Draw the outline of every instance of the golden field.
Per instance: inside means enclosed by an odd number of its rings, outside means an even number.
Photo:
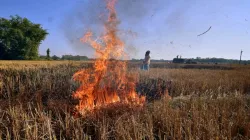
[[[143,108],[139,108],[123,105],[116,105],[101,108],[96,112],[84,117],[74,117],[72,108],[77,102],[70,97],[79,85],[72,80],[72,75],[80,69],[91,67],[92,61],[83,62],[69,61],[0,61],[0,139],[94,139],[92,140],[100,139],[104,140],[109,139],[126,140],[130,139],[137,140],[166,139],[250,139],[250,66],[228,65],[209,65],[205,64],[193,65],[156,63],[152,63],[152,67],[149,72],[138,71],[139,63],[129,63],[129,70],[139,74],[139,83],[145,82],[148,87],[148,91],[154,85],[148,81],[160,79],[168,81],[172,81],[171,87],[168,92],[172,99],[165,98],[147,103]]]

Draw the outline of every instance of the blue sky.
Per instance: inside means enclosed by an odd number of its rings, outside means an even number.
[[[118,16],[121,22],[119,26],[122,38],[125,42],[126,46],[131,58],[143,58],[145,51],[150,50],[152,59],[171,59],[178,55],[187,58],[200,56],[201,57],[222,57],[226,58],[239,59],[240,50],[243,49],[243,60],[250,60],[250,0],[156,0],[118,0],[117,8]],[[38,1],[30,0],[1,0],[0,9],[0,17],[7,17],[17,14],[22,17],[26,17],[35,23],[39,23],[50,33],[42,43],[39,50],[40,54],[45,54],[48,47],[53,55],[73,54],[86,55],[93,58],[93,50],[88,46],[80,43],[79,40],[87,29],[91,28],[98,35],[102,28],[100,20],[97,19],[104,10],[104,0],[42,0]],[[122,34],[129,29],[138,35],[136,38]],[[211,30],[202,36],[197,37],[197,35],[207,30],[211,26]]]

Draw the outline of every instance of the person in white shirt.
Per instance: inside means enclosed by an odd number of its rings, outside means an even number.
[[[145,55],[145,57],[143,63],[142,69],[145,70],[149,71],[147,70],[149,70],[150,60],[150,51],[147,51]]]

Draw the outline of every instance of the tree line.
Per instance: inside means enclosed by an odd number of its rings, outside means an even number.
[[[60,57],[61,56],[57,56],[55,55],[51,56],[47,54],[48,55],[40,55],[39,59],[42,60],[67,60],[82,61],[88,60],[90,59],[86,56],[74,55],[63,55]]]
[[[235,64],[239,63],[239,60],[233,59],[218,58],[212,57],[214,58],[205,58],[198,57],[194,58],[189,59],[191,60],[199,63],[218,63],[231,64]],[[244,64],[250,64],[250,60],[242,60],[241,63]]]

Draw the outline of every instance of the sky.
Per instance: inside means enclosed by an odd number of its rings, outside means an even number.
[[[129,54],[130,58],[135,58],[140,59],[144,57],[146,51],[151,50],[151,59],[165,59],[170,60],[179,55],[185,58],[191,58],[200,57],[204,58],[211,57],[215,57],[233,59],[239,59],[241,50],[243,50],[242,60],[250,60],[250,0],[118,0],[116,7],[118,17],[120,21],[119,30],[119,35],[125,43],[126,50]],[[24,0],[0,0],[0,17],[9,18],[10,15],[17,15],[27,18],[33,22],[41,24],[43,28],[47,30],[49,34],[39,47],[39,53],[42,55],[46,54],[46,49],[50,47],[51,55],[63,55],[67,54],[80,55],[85,55],[89,57],[94,57],[93,49],[89,46],[80,42],[80,39],[89,28],[94,32],[96,37],[102,32],[103,27],[101,18],[102,14],[106,12],[104,0]],[[210,27],[212,28],[207,33],[201,36],[196,36],[206,31]]]

